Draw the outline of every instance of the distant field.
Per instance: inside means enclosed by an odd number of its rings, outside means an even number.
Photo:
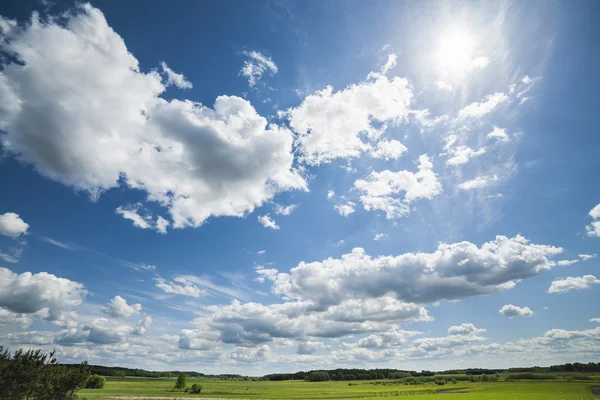
[[[150,398],[155,397],[193,398],[280,399],[331,399],[392,397],[407,396],[425,400],[435,399],[440,400],[500,400],[504,399],[521,400],[589,400],[596,399],[590,390],[590,386],[600,386],[600,377],[594,376],[592,380],[580,381],[568,381],[561,378],[554,381],[484,382],[460,382],[441,386],[434,384],[409,385],[397,384],[393,381],[359,381],[315,382],[293,381],[237,381],[198,379],[188,378],[188,386],[198,382],[204,387],[201,395],[190,395],[180,392],[170,392],[176,379],[128,378],[108,377],[105,388],[94,390],[86,389],[79,392],[82,397],[92,399],[102,399],[124,397]]]

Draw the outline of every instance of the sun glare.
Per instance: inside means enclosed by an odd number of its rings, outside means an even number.
[[[472,37],[465,32],[454,30],[455,31],[446,32],[440,39],[440,43],[438,51],[438,55],[440,66],[444,72],[455,72],[466,69],[470,63],[474,48],[474,43]]]

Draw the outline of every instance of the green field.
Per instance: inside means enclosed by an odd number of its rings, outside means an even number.
[[[398,384],[393,381],[357,381],[347,382],[343,381],[317,382],[291,381],[237,381],[188,378],[187,384],[199,383],[204,387],[200,396],[170,391],[174,384],[175,379],[159,378],[123,378],[109,377],[103,389],[86,389],[79,392],[82,397],[92,399],[127,397],[213,398],[284,399],[335,399],[352,398],[409,397],[421,400],[437,399],[442,400],[472,400],[476,399],[495,400],[507,399],[522,400],[574,400],[595,399],[590,386],[600,386],[600,376],[590,376],[591,380],[582,381],[559,379],[550,381],[488,382],[459,382],[441,386],[434,384],[406,385]]]

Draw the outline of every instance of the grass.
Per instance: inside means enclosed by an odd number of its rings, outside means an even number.
[[[352,381],[352,387],[347,381],[327,382],[281,381],[277,382],[261,381],[237,381],[198,379],[187,378],[188,387],[195,383],[200,383],[203,387],[201,395],[189,395],[182,392],[170,392],[176,379],[128,378],[108,377],[104,389],[86,389],[79,392],[81,396],[90,399],[105,399],[110,397],[133,396],[143,398],[162,397],[185,398],[203,397],[208,398],[265,399],[349,399],[354,398],[409,397],[418,400],[505,400],[591,400],[596,399],[590,390],[590,386],[600,386],[600,379],[593,377],[586,381],[568,381],[558,375],[556,380],[539,381],[493,382],[461,382],[441,386],[434,384],[408,385],[396,384],[392,381],[385,381],[386,385],[373,385],[371,381]]]

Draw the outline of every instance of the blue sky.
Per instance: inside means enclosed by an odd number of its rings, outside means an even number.
[[[241,372],[247,374],[347,366],[440,369],[460,367],[501,367],[597,360],[600,336],[597,313],[600,230],[599,143],[595,113],[599,105],[600,30],[592,19],[599,7],[592,0],[573,7],[569,2],[374,2],[182,2],[175,7],[164,2],[129,3],[107,2],[53,4],[28,1],[1,5],[0,135],[2,192],[0,206],[0,335],[5,346],[56,350],[60,360],[161,369],[188,368],[204,372]]]

